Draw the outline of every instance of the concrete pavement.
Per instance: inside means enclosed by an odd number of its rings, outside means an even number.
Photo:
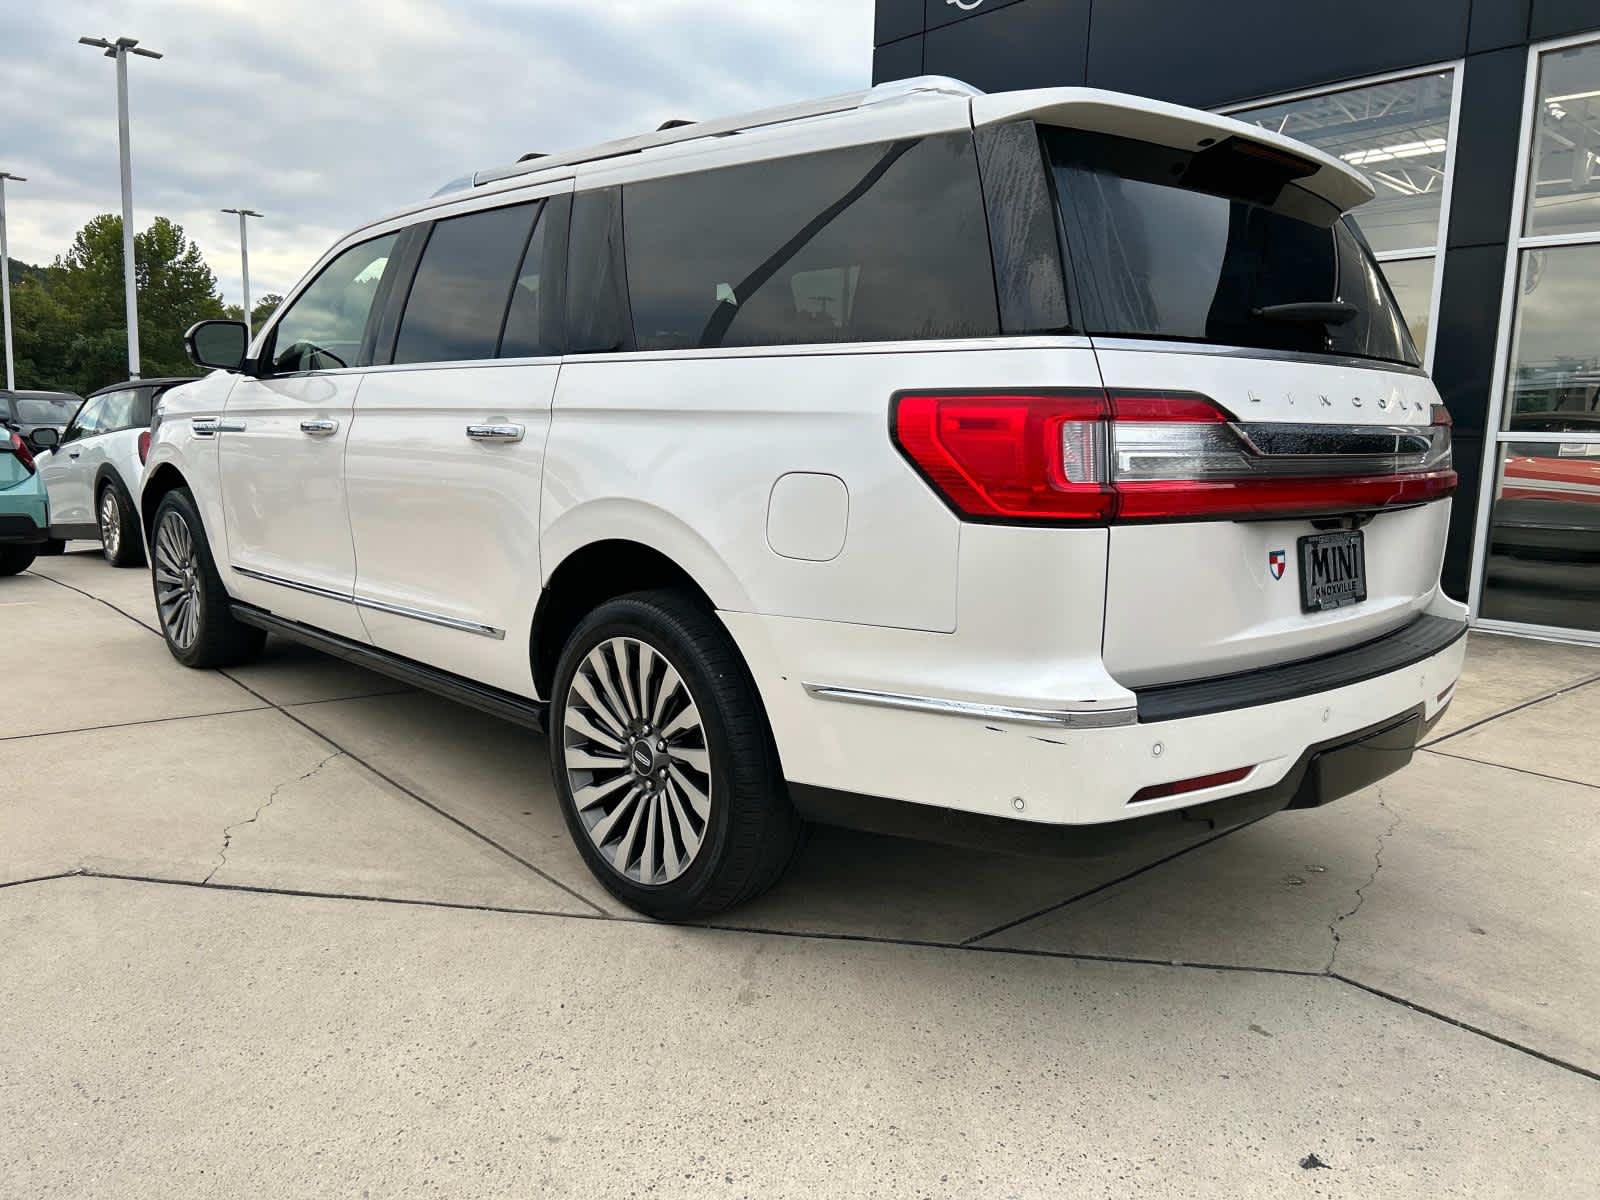
[[[73,552],[0,586],[0,1181],[15,1195],[1065,1196],[1595,1195],[1590,1148],[1600,1133],[1600,755],[1600,650],[1475,636],[1452,714],[1410,769],[1366,793],[1152,855],[1129,852],[1081,862],[1011,859],[822,829],[776,891],[706,928],[660,927],[620,911],[584,870],[555,808],[541,738],[277,641],[259,664],[225,674],[184,671],[154,635],[147,575]]]

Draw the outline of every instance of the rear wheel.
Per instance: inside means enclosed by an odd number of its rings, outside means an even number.
[[[171,654],[185,665],[198,668],[223,667],[248,661],[259,653],[265,641],[265,632],[234,619],[226,591],[216,570],[193,497],[186,488],[177,488],[164,495],[156,512],[152,538],[152,579],[158,617]]]
[[[33,563],[39,547],[31,544],[26,545],[0,545],[0,577],[15,575],[27,569]]]
[[[145,559],[138,532],[138,519],[132,504],[117,481],[108,479],[101,487],[97,508],[97,519],[104,558],[114,567],[143,566]]]
[[[555,784],[570,832],[593,874],[620,901],[650,916],[671,920],[707,916],[752,898],[779,879],[799,844],[802,825],[789,800],[759,696],[735,645],[713,615],[681,593],[660,591],[630,594],[600,605],[571,635],[558,663],[551,715],[551,756]]]

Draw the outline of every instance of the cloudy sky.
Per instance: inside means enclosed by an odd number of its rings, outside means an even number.
[[[114,65],[76,38],[131,36],[166,55],[162,60],[130,59],[135,224],[141,229],[157,214],[172,217],[199,243],[229,302],[239,298],[237,224],[220,207],[252,207],[267,215],[251,224],[252,295],[285,291],[338,235],[361,221],[425,197],[452,178],[538,150],[551,151],[651,129],[669,117],[706,118],[866,85],[870,80],[872,0],[264,0],[0,0],[0,168],[29,178],[7,189],[10,253],[23,261],[46,264],[67,247],[74,232],[96,213],[119,211]]]

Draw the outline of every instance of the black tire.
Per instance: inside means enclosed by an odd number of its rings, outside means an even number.
[[[103,483],[96,497],[96,516],[102,543],[102,552],[107,562],[114,567],[144,566],[145,558],[137,511],[119,480],[113,477]],[[108,513],[108,506],[114,511]]]
[[[705,917],[752,899],[776,882],[792,860],[802,840],[803,826],[791,803],[758,691],[736,647],[713,613],[686,595],[671,590],[633,593],[604,603],[581,622],[568,639],[557,668],[551,708],[550,755],[555,786],[571,836],[595,877],[622,903],[648,916],[673,921]],[[588,703],[573,692],[574,678],[592,651],[602,655],[615,638],[645,645],[678,674],[699,714],[695,733],[703,743],[709,806],[697,848],[676,878],[648,885],[623,873],[596,843],[577,804],[567,766],[569,743],[583,736],[567,728],[569,706],[583,720]],[[665,840],[668,818],[664,801],[659,837]],[[625,867],[643,864],[622,851]],[[599,803],[586,810],[600,824]],[[647,796],[632,803],[649,806]]]
[[[38,557],[52,557],[64,554],[66,544],[63,539],[48,539],[37,547]]]
[[[34,561],[38,551],[38,546],[33,544],[14,544],[12,545],[0,545],[0,577],[15,575],[27,569]]]
[[[152,551],[155,557],[151,573],[158,620],[172,655],[180,662],[192,668],[218,668],[244,663],[258,656],[266,639],[264,631],[237,621],[231,614],[229,598],[215,566],[194,499],[187,488],[176,488],[163,496],[153,520]],[[175,604],[163,601],[166,578],[178,578],[191,585],[188,622],[173,630]],[[164,540],[164,529],[173,520],[181,523],[190,540],[187,552],[175,555],[175,543]],[[180,567],[180,575],[173,576],[173,566]]]

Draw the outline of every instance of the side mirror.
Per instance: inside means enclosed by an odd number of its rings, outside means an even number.
[[[191,360],[199,366],[234,371],[241,370],[248,346],[249,334],[247,326],[242,322],[223,320],[203,320],[191,326],[184,335],[184,346]]]
[[[31,439],[35,448],[40,451],[52,450],[58,447],[60,443],[60,431],[50,427],[39,427],[32,432]]]

